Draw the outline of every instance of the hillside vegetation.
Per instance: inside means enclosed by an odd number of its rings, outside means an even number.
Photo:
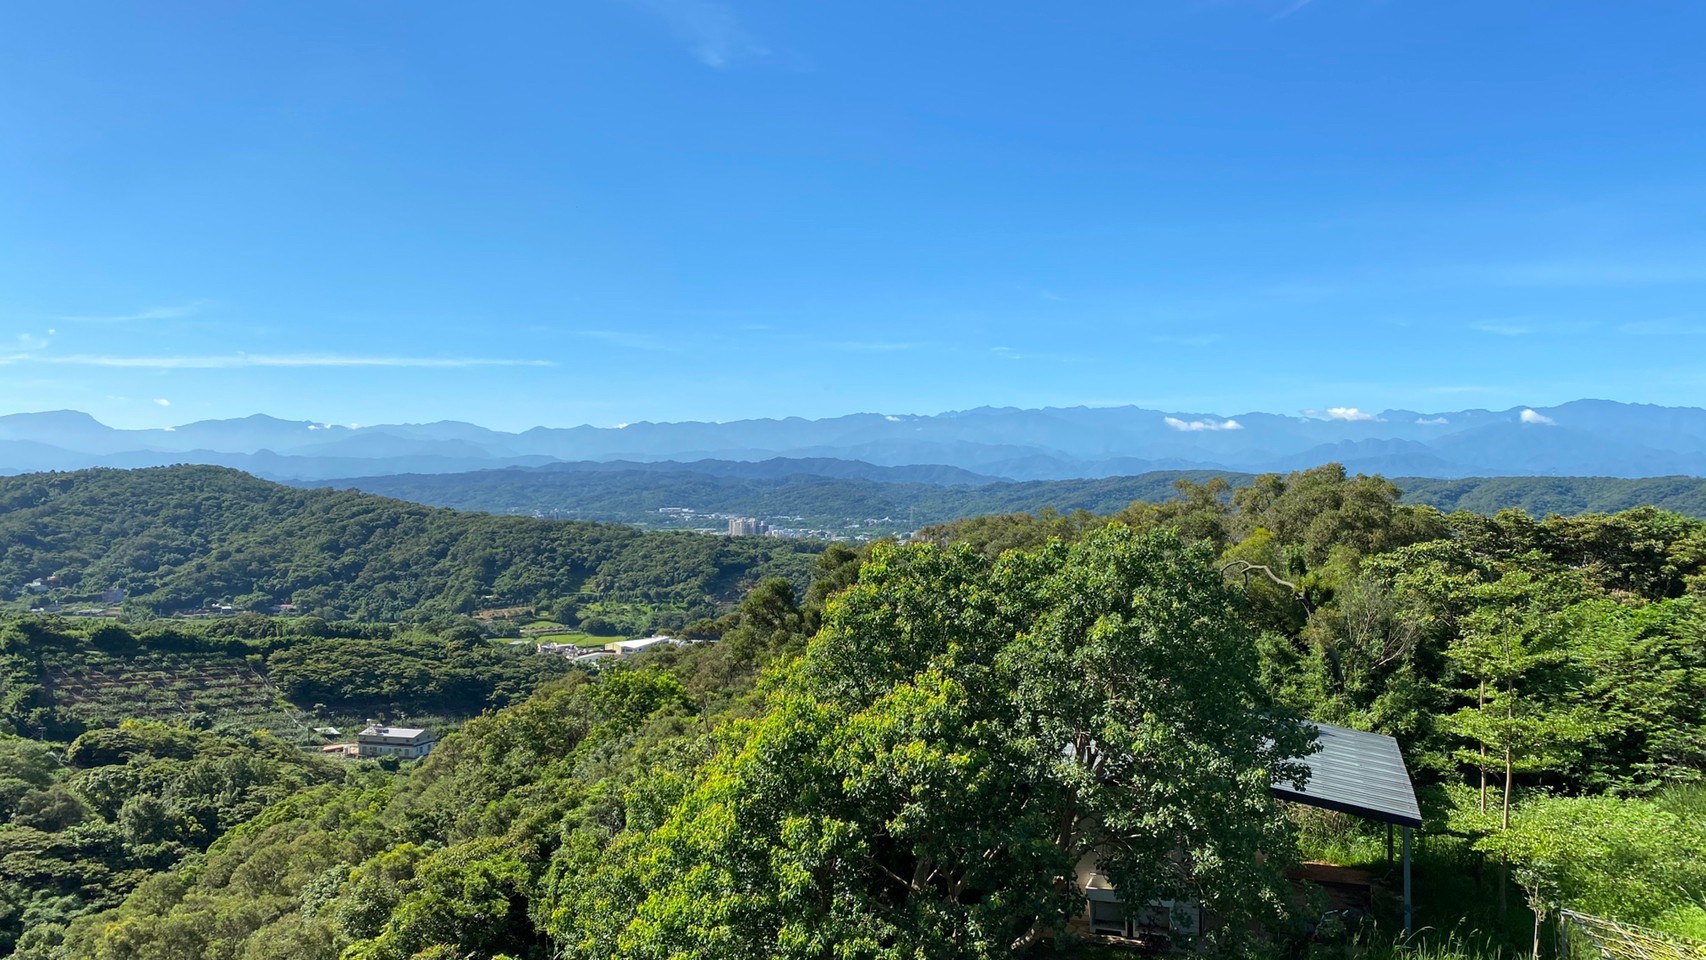
[[[1490,515],[1505,509],[1518,509],[1538,518],[1553,514],[1610,513],[1647,506],[1698,518],[1706,518],[1706,478],[1684,476],[1629,479],[1606,477],[1488,477],[1448,480],[1407,478],[1394,481],[1403,491],[1403,502],[1427,504],[1449,511],[1460,509]]]
[[[1187,483],[1168,504],[1133,504],[1114,517],[1009,515],[935,528],[925,543],[825,551],[808,594],[768,580],[729,615],[691,627],[706,643],[563,679],[470,723],[418,766],[294,791],[174,868],[146,873],[116,909],[60,917],[19,942],[20,957],[402,960],[408,957],[872,958],[1085,955],[1061,928],[1084,907],[1069,878],[1089,850],[1133,897],[1195,899],[1230,919],[1203,946],[1220,952],[1321,959],[1384,955],[1397,919],[1390,899],[1376,900],[1373,925],[1334,933],[1280,882],[1280,867],[1305,854],[1385,875],[1380,825],[1275,803],[1268,790],[1308,739],[1297,716],[1396,735],[1420,789],[1425,823],[1417,860],[1417,923],[1434,954],[1527,955],[1536,918],[1562,905],[1684,934],[1706,926],[1706,609],[1706,523],[1652,509],[1538,521],[1514,510],[1489,517],[1402,505],[1393,484],[1329,467],[1229,486]],[[78,767],[36,773],[13,808],[26,818],[60,795],[57,836],[99,823]],[[0,827],[0,844],[22,842],[44,827]]]
[[[326,742],[311,727],[353,723],[365,716],[464,718],[522,698],[546,681],[562,677],[572,669],[562,658],[534,655],[533,648],[490,642],[467,622],[435,632],[421,628],[399,629],[386,625],[276,619],[248,615],[217,620],[160,622],[129,628],[111,623],[30,618],[0,629],[0,732],[66,741],[86,731],[136,719],[173,722],[239,736],[263,729],[282,740],[316,746]]]
[[[114,588],[126,591],[134,607],[163,614],[222,601],[252,611],[290,602],[302,613],[323,617],[389,621],[468,613],[485,606],[609,601],[669,607],[676,622],[717,613],[766,576],[786,577],[802,588],[819,547],[810,543],[754,538],[715,538],[682,533],[644,533],[618,525],[462,514],[351,491],[300,490],[219,467],[181,466],[130,471],[100,470],[0,478],[0,595],[13,595],[34,579],[58,576],[67,595],[95,596]]]
[[[1209,471],[1155,471],[1139,475],[1086,479],[975,483],[901,482],[810,474],[811,464],[801,462],[801,472],[785,476],[743,476],[727,474],[728,465],[714,465],[719,472],[703,472],[693,464],[653,464],[642,470],[491,470],[468,473],[377,476],[335,481],[331,484],[431,505],[501,514],[537,514],[626,523],[648,528],[665,527],[677,521],[658,512],[664,507],[689,507],[698,512],[802,518],[796,525],[837,530],[850,521],[893,518],[886,531],[993,514],[1040,511],[1114,513],[1134,501],[1159,502],[1175,498],[1179,479],[1200,483],[1217,476],[1238,487],[1253,482],[1253,474]],[[1594,477],[1499,477],[1452,480],[1398,478],[1402,502],[1489,514],[1515,507],[1537,517],[1623,510],[1645,505],[1706,519],[1706,479],[1691,477],[1628,479]]]

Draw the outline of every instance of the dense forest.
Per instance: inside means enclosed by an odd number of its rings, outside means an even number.
[[[1647,506],[1696,518],[1706,518],[1706,478],[1686,476],[1642,478],[1576,477],[1487,477],[1460,479],[1405,478],[1394,481],[1401,488],[1403,502],[1430,505],[1446,511],[1464,510],[1491,515],[1505,509],[1519,509],[1539,519],[1552,514],[1567,515],[1616,512]]]
[[[1313,719],[1388,733],[1400,740],[1424,805],[1416,873],[1419,946],[1434,957],[1518,955],[1544,949],[1537,920],[1562,905],[1698,938],[1706,927],[1706,523],[1656,509],[1538,519],[1516,510],[1489,516],[1403,504],[1393,483],[1328,467],[1244,484],[1184,481],[1169,502],[1131,504],[1112,516],[1057,512],[984,517],[929,529],[918,543],[824,550],[804,592],[784,578],[762,581],[734,611],[687,627],[699,644],[553,680],[471,721],[426,759],[399,769],[286,767],[264,740],[206,739],[175,746],[176,728],[90,729],[74,740],[6,739],[29,770],[1,788],[5,915],[20,957],[192,958],[617,957],[981,957],[1085,953],[1067,925],[1084,907],[1071,882],[1073,865],[1092,852],[1131,899],[1193,899],[1224,919],[1198,946],[1216,953],[1321,958],[1385,954],[1396,921],[1386,900],[1362,926],[1328,928],[1312,900],[1287,891],[1283,868],[1303,856],[1384,873],[1381,830],[1352,818],[1278,804],[1268,786],[1297,776]],[[96,785],[212,755],[229,765],[258,751],[254,777],[278,789],[249,794],[212,776],[147,789],[127,818]],[[204,815],[211,794],[237,805]],[[149,843],[176,843],[153,860]]]
[[[778,575],[803,587],[818,545],[760,538],[714,538],[681,533],[645,533],[617,525],[461,514],[349,491],[299,490],[217,467],[185,466],[128,471],[100,470],[0,478],[0,594],[15,596],[32,580],[57,576],[67,596],[96,596],[113,589],[126,591],[133,610],[164,614],[219,603],[260,612],[288,602],[300,612],[330,619],[396,620],[430,618],[504,605],[612,602],[669,606],[679,621],[718,614],[761,579]]]
[[[113,906],[142,879],[210,846],[224,831],[306,786],[345,781],[345,768],[302,751],[330,742],[310,725],[329,722],[358,723],[364,715],[458,720],[524,699],[539,687],[574,672],[565,660],[488,642],[471,624],[428,630],[247,615],[219,620],[159,622],[134,630],[115,624],[29,618],[0,625],[0,810],[11,826],[0,828],[0,861],[6,868],[0,887],[0,953],[15,945],[27,931],[47,929],[94,909]]]
[[[550,514],[654,526],[666,521],[658,512],[661,507],[692,507],[696,512],[800,518],[803,526],[839,527],[850,521],[886,517],[930,523],[986,514],[1037,510],[1046,507],[1112,512],[1135,500],[1158,500],[1170,497],[1177,479],[1205,480],[1216,474],[1205,472],[1167,472],[1120,478],[975,484],[896,481],[801,474],[778,477],[750,477],[653,469],[618,471],[493,470],[459,474],[382,476],[336,481],[332,484],[436,506],[496,513]]]
[[[335,485],[431,505],[501,514],[540,514],[659,527],[672,521],[658,512],[662,507],[690,507],[699,512],[801,518],[799,526],[836,529],[849,521],[887,517],[926,525],[991,514],[1041,511],[1114,513],[1134,501],[1158,502],[1176,497],[1176,481],[1204,482],[1218,475],[1236,487],[1250,484],[1255,475],[1204,471],[1164,471],[1108,478],[989,483],[909,482],[810,474],[810,461],[801,461],[801,473],[783,476],[745,476],[698,471],[691,464],[647,465],[646,469],[556,471],[547,469],[492,470],[458,474],[377,476],[331,482]],[[1513,507],[1537,516],[1617,511],[1645,505],[1706,519],[1706,479],[1687,477],[1632,479],[1589,477],[1498,477],[1448,480],[1417,478],[1397,479],[1402,502],[1490,514]]]

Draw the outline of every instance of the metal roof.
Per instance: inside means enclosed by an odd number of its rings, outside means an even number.
[[[1420,827],[1422,822],[1414,790],[1396,740],[1389,736],[1320,723],[1312,724],[1318,732],[1318,751],[1300,759],[1311,773],[1302,789],[1289,782],[1275,782],[1271,792],[1281,799],[1405,826]]]
[[[370,725],[359,733],[358,737],[383,737],[413,740],[421,738],[423,734],[427,734],[428,730],[421,728],[396,727],[381,725]]]

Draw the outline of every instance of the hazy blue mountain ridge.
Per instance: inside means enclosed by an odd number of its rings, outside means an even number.
[[[1272,471],[1337,461],[1353,471],[1432,477],[1522,475],[1654,476],[1706,474],[1706,409],[1581,400],[1550,407],[1425,412],[1392,410],[1375,415],[1344,408],[1316,415],[1171,413],[1135,407],[1014,409],[988,407],[929,416],[860,414],[813,420],[798,417],[727,422],[635,423],[619,427],[539,427],[513,434],[462,422],[357,426],[283,420],[263,415],[191,423],[168,429],[114,430],[75,410],[0,416],[0,472],[193,462],[230,466],[277,479],[306,481],[356,475],[457,472],[555,462],[655,462],[811,460],[881,467],[936,465],[986,477],[1029,480],[1126,476],[1158,470]]]

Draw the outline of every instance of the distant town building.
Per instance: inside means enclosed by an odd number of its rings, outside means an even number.
[[[683,641],[664,635],[656,635],[651,637],[613,642],[606,645],[605,650],[622,657],[630,656],[661,645],[681,645]]]
[[[769,529],[768,524],[756,518],[750,517],[735,517],[728,520],[728,535],[733,536],[754,536],[766,534]]]
[[[363,757],[397,757],[401,759],[412,759],[427,756],[436,741],[430,729],[395,727],[375,724],[364,729],[357,736],[359,755]]]

